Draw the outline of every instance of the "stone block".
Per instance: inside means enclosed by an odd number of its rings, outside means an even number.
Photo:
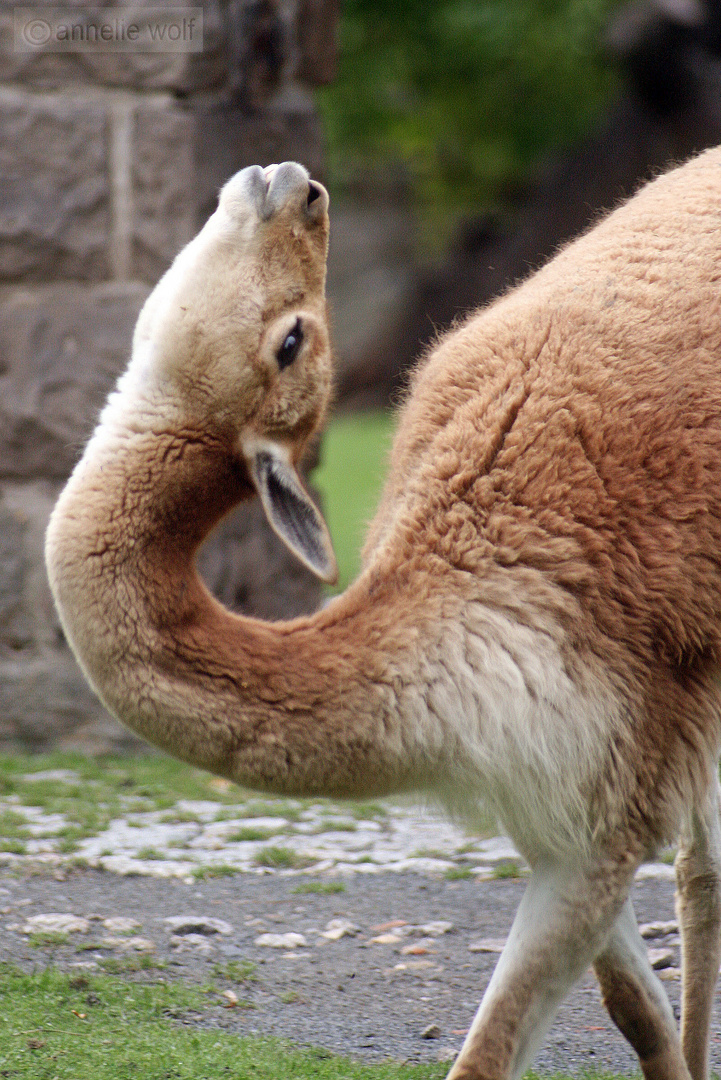
[[[0,752],[9,752],[19,750],[37,752],[54,749],[77,750],[87,753],[121,753],[147,746],[139,738],[124,728],[105,711],[86,683],[70,652],[35,657],[20,656],[10,660],[0,660]]]
[[[110,213],[108,162],[108,127],[105,107],[100,102],[61,95],[37,95],[1,88],[0,101],[0,280],[100,279],[107,277]]]
[[[192,181],[194,169],[194,143],[196,127],[192,114],[170,100],[161,99],[147,105],[139,105],[133,112],[132,155],[132,207],[131,232],[133,276],[154,284],[170,264],[177,253],[197,232],[196,195]]]
[[[24,584],[24,570],[23,547],[25,524],[21,516],[17,515],[6,505],[0,503],[0,647],[15,648],[20,647],[29,640],[29,627],[23,617],[21,602]]]
[[[198,558],[199,570],[210,590],[229,608],[260,618],[275,620],[311,613],[319,607],[323,598],[323,586],[291,553],[269,528],[258,499],[239,507],[222,522],[202,548]]]
[[[118,752],[139,746],[141,741],[112,719],[94,696],[66,645],[45,574],[43,555],[44,537],[50,513],[62,485],[58,482],[36,481],[27,483],[0,481],[0,751],[37,750],[66,747],[98,752]]]
[[[66,644],[45,574],[43,550],[47,522],[63,483],[59,481],[5,481],[0,481],[0,752],[14,750],[76,749],[86,753],[119,752],[148,746],[111,718],[92,693]],[[322,586],[292,556],[271,531],[257,501],[240,506],[206,542],[199,561],[204,578],[219,599],[235,609],[266,618],[290,617],[317,609],[322,597]]]
[[[26,483],[15,481],[0,481],[0,639],[0,660],[16,658],[29,648],[34,653],[53,650],[63,643],[63,634],[50,592],[44,565],[44,538],[50,514],[63,483],[40,480]]]
[[[127,363],[134,324],[148,290],[140,284],[118,282],[86,287],[74,284],[10,289],[0,293],[0,476],[19,478],[63,478],[69,474],[114,382]]]

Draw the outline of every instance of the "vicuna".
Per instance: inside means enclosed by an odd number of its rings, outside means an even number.
[[[223,188],[218,209],[161,280],[140,314],[130,362],[53,514],[46,539],[50,580],[69,642],[101,699],[125,724],[178,757],[249,786],[291,795],[374,796],[424,788],[461,813],[489,803],[533,870],[507,944],[450,1077],[497,1080],[521,1075],[567,990],[592,963],[610,1014],[636,1050],[647,1078],[706,1080],[711,1003],[721,955],[721,850],[717,772],[721,730],[721,151],[716,149],[655,180],[526,282],[443,338],[417,371],[400,417],[386,489],[366,545],[364,569],[354,585],[315,616],[273,625],[231,614],[211,597],[196,574],[193,555],[208,532],[233,505],[258,493],[272,525],[301,558],[327,580],[336,572],[328,534],[294,467],[323,418],[332,380],[324,294],[328,223],[326,191],[295,164],[244,169]],[[680,837],[677,876],[684,965],[681,1037],[662,986],[651,969],[628,896],[635,869],[657,846]]]

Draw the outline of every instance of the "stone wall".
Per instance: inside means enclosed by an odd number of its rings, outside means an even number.
[[[204,4],[204,50],[185,54],[20,53],[13,50],[13,4],[0,0],[0,750],[57,746],[97,751],[130,747],[135,741],[106,715],[87,688],[63,640],[46,583],[42,557],[43,535],[50,510],[82,447],[106,395],[126,362],[134,322],[145,297],[182,245],[189,240],[215,206],[218,189],[229,175],[248,164],[297,159],[316,176],[323,177],[323,145],[309,87],[333,77],[336,0],[218,0]],[[264,617],[289,616],[315,608],[321,599],[320,587],[273,536],[256,507],[242,507],[200,553],[206,581],[226,603]],[[109,13],[123,12],[125,5],[104,3]]]

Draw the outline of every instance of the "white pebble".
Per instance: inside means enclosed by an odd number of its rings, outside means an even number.
[[[88,919],[67,913],[49,913],[29,917],[22,929],[23,933],[85,933],[89,932],[90,926]]]
[[[307,947],[307,940],[301,933],[289,932],[284,934],[268,933],[263,934],[256,938],[254,944],[257,946],[275,948],[293,949],[297,947]]]

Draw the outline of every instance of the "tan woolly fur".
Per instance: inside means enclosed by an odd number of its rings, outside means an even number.
[[[721,839],[717,777],[721,724],[721,155],[718,148],[656,179],[525,282],[442,338],[416,372],[398,424],[386,489],[366,543],[363,572],[351,587],[315,616],[271,624],[231,614],[211,597],[197,575],[193,556],[210,529],[238,502],[259,494],[272,526],[305,563],[328,581],[336,574],[330,539],[295,470],[305,445],[323,421],[333,379],[324,293],[328,226],[328,194],[295,163],[243,170],[224,187],[217,211],[161,280],[140,314],[130,362],[54,512],[47,535],[47,567],[64,630],[87,677],[110,711],[143,736],[177,756],[249,786],[292,795],[371,796],[422,789],[470,817],[480,802],[491,805],[533,871],[508,941],[450,1077],[498,1080],[522,1075],[569,986],[593,963],[609,1013],[635,1049],[648,1080],[706,1080],[711,1002],[721,957]],[[650,967],[627,894],[636,866],[661,843],[678,839],[677,894],[684,963],[681,1036],[662,987]]]

